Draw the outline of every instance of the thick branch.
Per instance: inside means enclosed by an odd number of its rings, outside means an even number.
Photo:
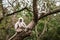
[[[38,13],[37,4],[37,0],[33,0],[33,12],[34,16],[34,20],[37,24],[38,18]]]
[[[27,10],[33,13],[34,12],[30,10],[26,7],[25,7],[20,10],[14,12],[6,15],[1,18],[0,19],[0,24],[2,20],[6,17],[13,15],[26,9]]]
[[[31,32],[31,31],[26,32],[24,31],[17,33],[14,35],[9,39],[7,40],[23,40],[25,37],[30,36]]]
[[[13,15],[24,10],[25,9],[27,8],[25,6],[24,8],[18,11],[5,15],[1,18],[0,19],[0,24],[1,22],[4,18],[8,16]]]
[[[40,19],[52,14],[58,14],[56,13],[60,12],[60,8],[56,8],[58,9],[55,9],[51,11],[46,13],[46,14],[39,17],[38,20],[40,20]],[[42,14],[42,13],[41,12],[41,14]]]

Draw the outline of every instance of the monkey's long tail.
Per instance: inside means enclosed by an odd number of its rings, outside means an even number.
[[[9,40],[10,40],[16,36],[17,35],[17,31],[13,36],[8,39]]]

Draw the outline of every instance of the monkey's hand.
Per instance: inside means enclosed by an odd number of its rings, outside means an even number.
[[[18,29],[20,28],[16,29],[16,32],[22,32],[22,29]]]

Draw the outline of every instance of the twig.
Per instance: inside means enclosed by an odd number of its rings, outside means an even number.
[[[41,37],[43,34],[44,36],[44,34],[47,30],[47,26],[46,28],[47,24],[47,22],[45,18],[45,22],[43,30],[39,37]]]
[[[17,35],[17,31],[13,36],[8,39],[9,40],[10,40],[16,36]]]

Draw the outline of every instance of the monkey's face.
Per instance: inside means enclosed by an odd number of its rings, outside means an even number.
[[[23,22],[23,18],[21,16],[18,21],[21,22]]]
[[[19,22],[22,22],[22,19],[20,19]]]

